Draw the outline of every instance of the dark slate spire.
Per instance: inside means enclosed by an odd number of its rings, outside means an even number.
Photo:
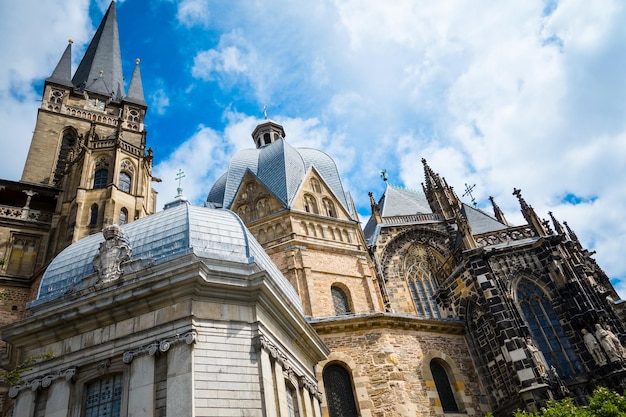
[[[86,91],[103,95],[118,101],[123,97],[123,79],[119,37],[115,3],[112,1],[99,26],[76,72],[72,81],[75,87]]]
[[[142,105],[147,107],[147,103],[145,102],[139,64],[140,62],[139,58],[137,58],[135,68],[130,82],[127,97],[126,95],[125,100],[133,103]]]
[[[50,77],[47,78],[46,81],[55,83],[70,87],[72,87],[71,74],[71,46],[73,42],[72,40],[69,40],[66,48],[62,56],[53,72]]]

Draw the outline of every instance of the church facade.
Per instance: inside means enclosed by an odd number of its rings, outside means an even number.
[[[28,156],[21,181],[0,181],[1,297],[0,412],[17,416],[215,416],[219,415],[333,417],[483,416],[488,410],[501,417],[519,409],[535,410],[551,399],[571,397],[581,404],[598,384],[619,391],[626,389],[626,353],[621,345],[626,333],[623,305],[607,277],[569,227],[549,212],[550,221],[543,220],[515,189],[526,224],[512,226],[492,199],[493,213],[462,203],[450,185],[423,160],[424,188],[418,192],[388,185],[378,200],[370,193],[371,217],[363,229],[332,158],[319,149],[293,148],[281,123],[265,118],[251,134],[251,148],[236,152],[225,175],[210,187],[204,207],[194,207],[180,195],[156,214],[156,194],[152,189],[152,156],[143,123],[147,111],[138,60],[126,92],[123,83],[116,10],[112,2],[75,74],[71,76],[71,42],[46,84]]]

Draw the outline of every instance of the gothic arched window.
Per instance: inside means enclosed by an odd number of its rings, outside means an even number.
[[[96,170],[94,177],[94,184],[93,188],[95,189],[99,189],[106,188],[107,184],[108,176],[108,170],[103,168],[101,169]]]
[[[122,382],[122,376],[119,374],[106,376],[91,383],[87,386],[87,395],[86,395],[84,415],[88,417],[117,417],[121,416]]]
[[[126,172],[121,172],[120,171],[119,176],[118,188],[122,191],[127,192],[125,193],[130,193],[131,183],[132,180],[130,175]]]
[[[345,368],[337,364],[332,364],[325,368],[323,374],[323,379],[327,404],[328,406],[329,417],[355,417],[359,416],[355,400],[351,376]]]
[[[335,208],[334,203],[328,199],[323,199],[323,203],[326,213],[329,217],[333,217],[336,218],[337,216]]]
[[[89,225],[92,226],[97,224],[98,214],[98,206],[97,204],[93,204],[90,209],[90,220]]]
[[[534,339],[550,367],[554,366],[561,377],[568,377],[581,371],[581,365],[568,340],[551,303],[542,289],[535,283],[524,278],[517,286],[517,299],[523,315]]]
[[[405,257],[404,262],[404,269],[410,293],[415,305],[417,316],[428,318],[440,318],[440,313],[435,300],[434,294],[436,290],[428,263],[426,248],[417,245],[410,248]]]
[[[459,408],[456,402],[451,384],[447,373],[441,360],[433,359],[430,363],[430,369],[444,413],[455,413],[459,412]]]
[[[119,224],[122,225],[127,223],[128,221],[128,212],[126,208],[122,208],[120,211]]]
[[[350,306],[349,299],[345,291],[337,286],[333,285],[331,288],[331,294],[335,311],[336,316],[350,314],[351,312]]]
[[[304,197],[305,206],[305,210],[310,213],[317,214],[319,214],[318,206],[317,204],[317,200],[313,196],[309,194],[305,194]]]
[[[55,169],[54,178],[55,183],[59,181],[63,175],[66,165],[68,161],[68,156],[71,150],[76,144],[76,136],[72,132],[68,131],[63,135]]]

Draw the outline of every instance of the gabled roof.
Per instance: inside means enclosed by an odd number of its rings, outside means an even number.
[[[381,211],[382,217],[403,216],[407,215],[433,213],[423,192],[400,188],[387,183],[386,189],[378,204]]]
[[[112,1],[97,30],[72,80],[75,87],[106,96],[118,101],[122,98],[124,91],[119,36],[116,14],[115,2]]]
[[[506,229],[508,226],[501,223],[493,216],[478,208],[473,207],[464,203],[463,204],[462,210],[471,228],[473,236],[474,235]]]

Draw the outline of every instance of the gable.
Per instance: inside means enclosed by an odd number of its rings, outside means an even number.
[[[231,208],[246,224],[253,221],[266,217],[284,208],[284,203],[273,194],[258,177],[248,170],[244,175],[234,196]]]

